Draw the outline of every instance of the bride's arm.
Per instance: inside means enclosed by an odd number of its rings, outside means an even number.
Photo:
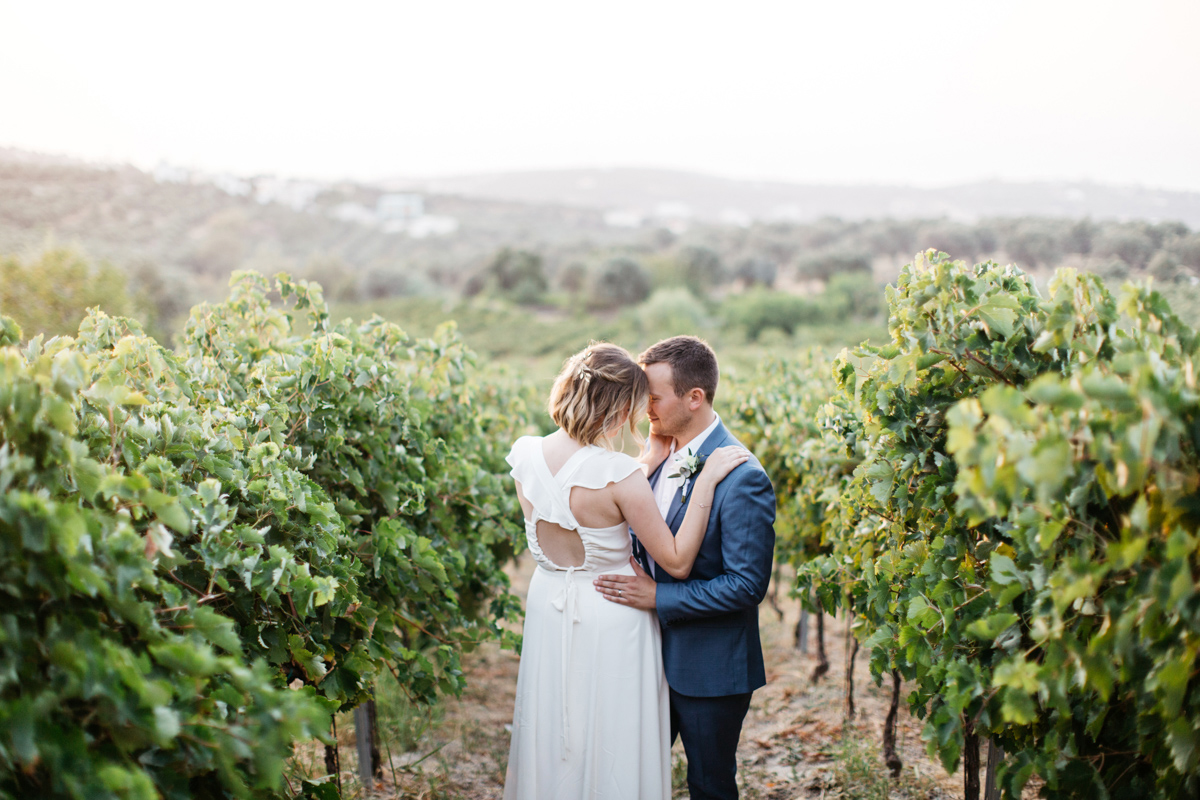
[[[674,577],[682,580],[688,576],[700,549],[707,527],[716,486],[734,468],[749,459],[750,453],[741,447],[723,447],[713,452],[688,493],[686,514],[677,535],[673,535],[659,510],[648,482],[636,472],[616,485],[615,499],[624,517],[657,565]]]

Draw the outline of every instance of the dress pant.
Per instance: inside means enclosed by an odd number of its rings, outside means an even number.
[[[738,799],[736,753],[743,721],[749,707],[752,693],[712,697],[689,697],[670,689],[670,720],[672,745],[677,736],[682,739],[688,763],[687,780],[691,800],[734,800]]]

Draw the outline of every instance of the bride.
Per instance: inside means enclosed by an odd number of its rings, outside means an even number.
[[[546,437],[521,437],[508,456],[524,516],[528,546],[538,565],[529,587],[504,800],[570,800],[574,798],[636,798],[647,800],[670,798],[670,757],[668,691],[663,671],[660,633],[655,613],[604,600],[591,583],[597,574],[632,574],[630,527],[634,529],[656,564],[681,580],[689,574],[703,539],[716,485],[734,468],[750,458],[746,449],[723,447],[712,453],[686,494],[686,517],[675,537],[658,510],[647,476],[666,455],[651,443],[637,460],[614,449],[614,441],[626,426],[641,443],[636,426],[646,412],[649,392],[646,374],[623,348],[602,342],[568,359],[552,388],[548,409],[559,430]]]

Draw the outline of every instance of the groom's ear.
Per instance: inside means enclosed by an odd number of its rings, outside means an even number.
[[[689,409],[694,412],[699,410],[706,402],[706,394],[704,390],[698,387],[694,387],[687,393],[686,398],[687,404]]]

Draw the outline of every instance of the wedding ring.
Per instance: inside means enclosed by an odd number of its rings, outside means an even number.
[[[623,590],[618,589],[618,593],[617,591],[619,597],[623,597]]]

